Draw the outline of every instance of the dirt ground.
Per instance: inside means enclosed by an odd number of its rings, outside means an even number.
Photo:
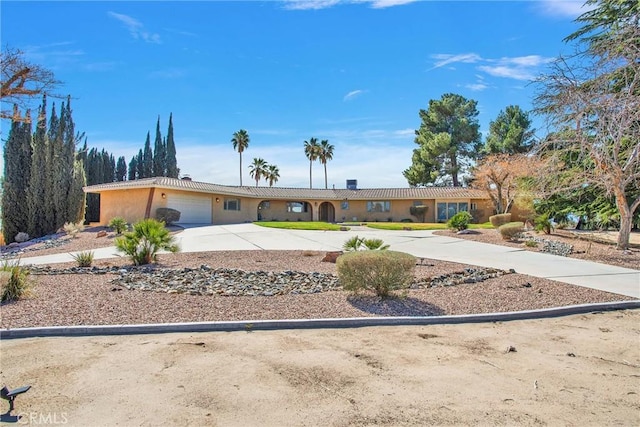
[[[544,319],[493,323],[400,327],[268,331],[4,340],[1,344],[1,381],[13,387],[29,384],[33,389],[16,399],[15,417],[3,420],[43,425],[42,420],[73,426],[206,426],[343,426],[502,425],[635,426],[640,424],[640,309]]]

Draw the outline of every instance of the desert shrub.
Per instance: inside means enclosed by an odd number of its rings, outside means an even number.
[[[413,220],[410,218],[405,218],[400,221],[402,223],[413,223]]]
[[[18,262],[12,262],[4,261],[0,267],[0,286],[1,302],[8,302],[17,300],[28,292],[29,286],[28,276],[29,274],[28,270],[20,266]]]
[[[525,241],[525,246],[530,247],[536,247],[538,246],[538,242],[534,240],[529,240]]]
[[[347,252],[353,251],[368,250],[385,250],[389,248],[389,245],[385,245],[383,239],[371,239],[361,238],[357,235],[348,239],[343,245],[343,250]]]
[[[121,235],[124,231],[126,231],[128,227],[128,223],[127,222],[124,218],[120,217],[115,217],[111,219],[112,220],[108,223],[108,227],[115,231],[117,235]]]
[[[503,225],[508,223],[511,222],[511,213],[506,213],[502,214],[497,214],[489,217],[489,220],[494,228],[498,228]]]
[[[30,236],[27,233],[23,232],[18,232],[14,238],[15,242],[19,243],[23,243],[26,242],[30,240]]]
[[[408,287],[413,278],[416,261],[414,256],[406,253],[394,251],[354,251],[340,256],[337,260],[337,271],[340,282],[345,290],[357,293],[362,290],[371,290],[381,297],[388,297],[393,291]]]
[[[134,224],[132,232],[126,232],[122,236],[115,239],[115,245],[118,250],[127,254],[135,265],[142,265],[151,263],[156,261],[157,257],[157,253],[161,250],[165,250],[176,253],[179,249],[175,242],[174,238],[165,227],[163,222],[158,221],[154,219],[145,219]]]
[[[461,231],[467,229],[470,222],[474,219],[470,213],[465,211],[461,211],[453,216],[448,220],[447,225],[449,229],[453,229],[457,231]]]
[[[158,208],[156,211],[156,219],[163,222],[168,225],[173,223],[179,221],[181,215],[180,211],[170,208]]]
[[[548,213],[545,213],[540,215],[535,218],[535,230],[539,232],[543,232],[546,234],[551,234],[552,230],[553,230],[553,226]]]
[[[94,252],[92,251],[83,251],[76,254],[71,255],[73,258],[77,263],[79,267],[89,267],[92,265],[94,258]]]
[[[520,234],[524,232],[524,222],[510,222],[509,223],[501,225],[498,229],[504,241],[505,240],[516,240]]]
[[[63,226],[63,228],[66,233],[70,235],[74,238],[76,238],[78,233],[84,230],[85,227],[83,222],[81,221],[76,223],[66,222]]]

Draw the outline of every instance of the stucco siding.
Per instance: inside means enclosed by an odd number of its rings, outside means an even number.
[[[101,193],[100,202],[100,225],[107,225],[109,221],[115,217],[123,217],[127,222],[132,223],[136,222],[144,218],[148,199],[151,189],[147,188],[145,189],[128,189],[116,191],[109,191]]]

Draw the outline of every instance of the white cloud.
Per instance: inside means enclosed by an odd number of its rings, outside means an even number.
[[[515,57],[504,57],[492,62],[496,62],[497,65],[487,65],[479,66],[478,69],[496,77],[509,78],[519,80],[532,80],[536,75],[540,66],[545,64],[553,60],[552,58],[547,58],[536,55],[527,55],[529,56]]]
[[[367,91],[361,90],[353,90],[348,93],[343,97],[343,101],[349,101],[361,95]]]
[[[586,6],[584,0],[543,0],[537,5],[539,9],[541,9],[544,14],[552,16],[575,18],[584,13],[594,8],[594,5]]]
[[[160,35],[156,33],[152,33],[145,30],[144,26],[141,22],[134,18],[130,16],[109,11],[108,15],[124,24],[124,25],[134,39],[140,39],[148,43],[154,43],[158,44],[161,43]]]
[[[412,3],[419,0],[283,0],[285,4],[284,8],[291,10],[316,10],[329,8],[341,4],[367,4],[374,9],[379,9],[403,5]]]
[[[466,53],[464,54],[437,54],[431,55],[432,58],[437,60],[431,70],[445,66],[450,64],[459,62],[466,63],[475,63],[481,61],[482,59],[480,56],[474,53]]]
[[[465,85],[465,87],[473,91],[482,91],[488,88],[488,87],[486,84],[482,83],[476,83],[472,84],[469,84]]]

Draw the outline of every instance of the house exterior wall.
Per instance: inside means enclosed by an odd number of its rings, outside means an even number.
[[[110,191],[101,193],[100,200],[100,220],[99,225],[106,225],[115,217],[123,217],[127,222],[132,223],[144,218],[150,191],[153,189],[147,188],[141,189],[126,189],[115,191]],[[159,197],[159,193],[156,189],[154,197]],[[154,211],[152,204],[152,213]]]

